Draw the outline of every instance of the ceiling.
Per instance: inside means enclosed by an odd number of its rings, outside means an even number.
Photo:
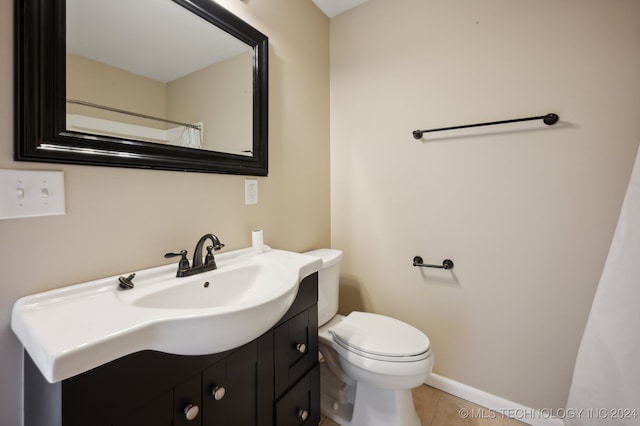
[[[367,1],[368,0],[311,0],[330,18],[338,15]]]
[[[212,64],[251,50],[249,46],[171,1],[145,0],[67,0],[67,53],[79,55],[166,83]]]
[[[79,55],[166,83],[207,66],[251,49],[246,45],[171,1],[145,0],[67,0],[67,53]],[[312,0],[330,19],[367,1],[363,0]]]

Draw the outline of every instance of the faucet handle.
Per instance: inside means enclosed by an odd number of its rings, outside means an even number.
[[[189,269],[190,267],[189,260],[188,262],[187,255],[187,250],[181,250],[180,252],[176,253],[169,252],[164,255],[164,258],[172,258],[177,256],[181,256],[181,258],[179,262],[178,269],[181,270]]]
[[[218,246],[210,245],[206,247],[207,251],[204,262],[204,265],[208,266],[212,266],[213,269],[216,269],[217,267],[214,256],[212,252],[212,250],[219,250],[219,248],[215,248]]]
[[[204,264],[207,265],[211,264],[212,262],[215,263],[214,256],[212,252],[213,248],[214,250],[214,245],[210,245],[206,247],[207,251],[207,255],[206,253]]]

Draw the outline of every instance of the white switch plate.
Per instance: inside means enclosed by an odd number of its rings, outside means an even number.
[[[247,205],[254,204],[258,204],[258,181],[255,179],[245,179],[245,204]]]
[[[65,214],[65,204],[64,175],[62,171],[39,171],[17,170],[0,170],[0,219],[7,219]]]

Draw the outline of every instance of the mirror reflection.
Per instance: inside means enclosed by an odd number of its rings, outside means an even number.
[[[253,95],[254,49],[170,0],[108,0],[66,0],[66,127],[69,131],[250,156],[253,145]]]

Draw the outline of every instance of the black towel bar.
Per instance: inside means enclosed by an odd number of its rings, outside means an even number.
[[[413,259],[413,266],[416,267],[426,267],[444,269],[453,269],[454,265],[453,261],[449,259],[445,259],[442,264],[443,265],[424,264],[423,261],[422,257],[416,255]]]
[[[518,122],[527,121],[538,120],[542,119],[545,124],[550,125],[556,124],[559,120],[559,115],[552,113],[550,113],[543,116],[540,116],[523,118],[506,120],[465,125],[439,128],[423,130],[417,130],[413,131],[413,135],[415,139],[421,139],[425,133],[450,130],[467,128],[485,126]]]

